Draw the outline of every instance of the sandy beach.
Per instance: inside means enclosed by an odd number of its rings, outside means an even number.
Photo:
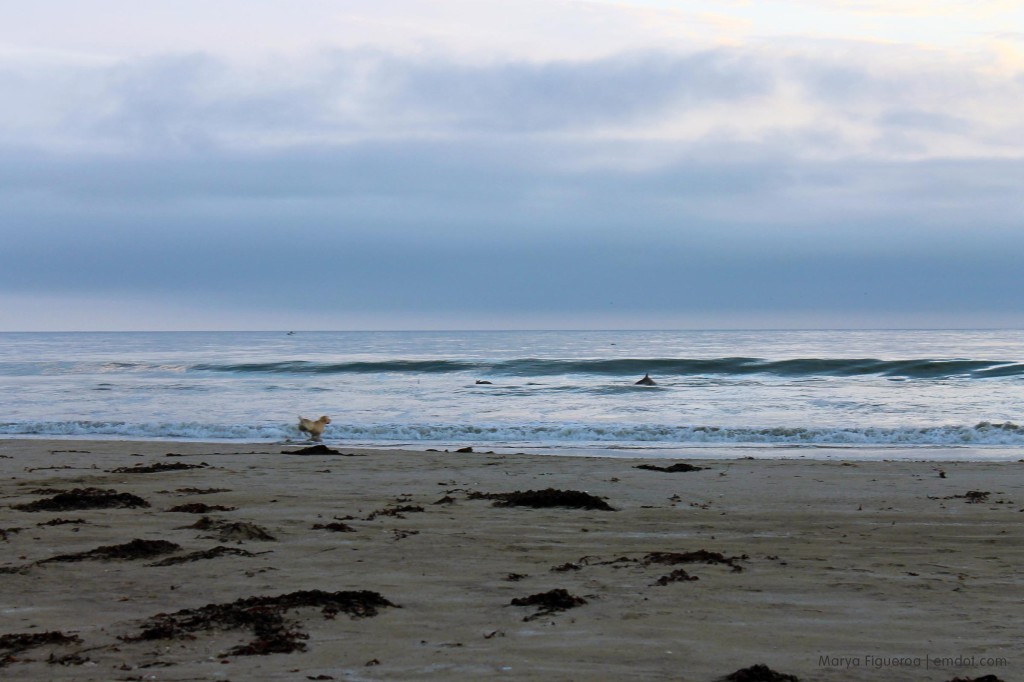
[[[614,680],[621,679],[711,681],[758,664],[802,680],[886,680],[1017,679],[1022,660],[1024,463],[1012,462],[829,461],[802,459],[658,460],[444,452],[365,451],[333,446],[339,453],[283,454],[301,446],[106,441],[6,440],[0,442],[0,677],[6,680]],[[667,472],[636,467],[685,461],[703,469]],[[520,506],[519,502],[581,504],[582,508]],[[507,493],[546,490],[546,496],[501,496]]]

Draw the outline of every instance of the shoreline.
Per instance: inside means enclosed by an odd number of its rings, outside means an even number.
[[[1006,678],[1022,664],[1017,570],[1023,561],[1024,464],[1017,461],[847,461],[811,458],[702,459],[672,456],[705,469],[675,473],[635,468],[670,464],[665,457],[630,458],[353,449],[326,443],[346,455],[283,455],[306,444],[46,439],[0,439],[0,501],[3,556],[0,569],[0,636],[59,631],[80,642],[42,644],[16,653],[0,672],[9,680],[247,679],[439,680],[496,677],[518,680],[626,679],[711,680],[760,663],[803,680],[946,680],[992,674]],[[264,655],[223,655],[254,639],[252,630],[219,626],[152,640],[130,641],[155,614],[316,590],[375,592],[398,607],[381,607],[373,617],[324,616],[320,607],[292,606],[281,615],[304,650]],[[77,488],[111,489],[144,499],[150,507],[48,511],[14,509]],[[501,507],[482,495],[549,489],[588,492],[615,510]],[[99,559],[84,554],[135,540],[172,542],[178,547],[158,558]],[[587,603],[537,616],[542,607],[515,606],[511,602],[559,588]],[[264,529],[274,540],[216,534],[225,524]],[[180,564],[154,566],[158,561],[209,553],[219,546],[227,549]],[[206,514],[169,510],[191,504],[208,505]],[[711,559],[659,564],[665,556]],[[156,468],[148,473],[131,471],[137,464]],[[208,516],[210,528],[190,527]]]

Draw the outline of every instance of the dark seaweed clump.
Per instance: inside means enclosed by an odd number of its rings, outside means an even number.
[[[210,531],[218,532],[217,537],[221,542],[250,540],[267,541],[276,541],[275,537],[264,528],[255,524],[247,522],[231,522],[220,520],[214,520],[207,516],[203,516],[200,520],[183,528]]]
[[[335,532],[357,532],[355,529],[347,524],[340,522],[333,522],[326,524],[314,524],[311,529],[318,530],[327,530]]]
[[[389,507],[379,510],[374,511],[366,517],[366,520],[373,520],[378,517],[383,516],[388,516],[398,518],[405,518],[404,513],[418,513],[426,511],[422,506],[412,505],[398,505],[400,506]]]
[[[613,511],[615,510],[603,500],[586,492],[550,488],[543,490],[518,491],[507,493],[470,493],[469,499],[495,499],[494,505],[503,507],[514,506],[521,506],[535,508],[546,508],[559,507],[594,510]]]
[[[958,677],[950,680],[949,682],[1005,682],[993,674],[989,674],[981,677],[974,678]]]
[[[654,584],[658,586],[666,586],[670,583],[684,581],[694,581],[699,580],[699,577],[690,575],[683,569],[676,569],[670,573],[657,579]]]
[[[291,451],[282,451],[281,454],[298,455],[334,454],[343,454],[338,451],[330,448],[327,445],[319,444]]]
[[[221,488],[208,488],[204,489],[192,487],[187,487],[183,488],[179,488],[174,491],[175,492],[182,495],[195,495],[210,494],[222,492],[231,492],[231,489]]]
[[[0,668],[16,660],[15,655],[29,649],[50,644],[64,645],[69,644],[78,644],[82,641],[77,635],[67,635],[58,631],[51,631],[38,633],[24,633],[0,635]]]
[[[211,549],[198,551],[176,557],[170,557],[147,565],[153,567],[161,567],[192,562],[205,559],[211,559],[226,555],[231,555],[249,557],[257,556],[250,552],[241,549],[222,546],[218,546]]]
[[[251,597],[224,604],[212,604],[195,609],[186,609],[170,614],[158,614],[147,621],[139,634],[133,637],[122,637],[126,641],[147,641],[159,639],[191,638],[194,632],[217,630],[250,630],[255,637],[251,642],[229,649],[222,656],[263,655],[307,650],[304,641],[309,636],[297,628],[297,623],[287,621],[283,616],[291,610],[304,607],[320,607],[325,617],[332,618],[342,611],[355,619],[376,616],[383,607],[398,607],[374,591],[344,591],[331,593],[319,590],[305,590],[273,597]]]
[[[87,522],[83,519],[66,519],[58,517],[49,521],[36,524],[38,526],[46,526],[69,525],[67,524],[75,525],[86,524]]]
[[[738,670],[722,678],[722,682],[799,682],[799,678],[793,675],[776,672],[763,664],[758,664],[750,667]]]
[[[190,503],[173,507],[167,510],[169,512],[176,512],[200,514],[204,514],[215,511],[233,511],[238,508],[221,505],[210,505],[203,503]]]
[[[89,509],[98,509],[147,507],[151,505],[141,498],[129,493],[119,493],[113,489],[107,490],[95,488],[76,489],[69,491],[62,492],[50,497],[19,505],[12,505],[13,509],[32,512],[41,511],[65,511]]]
[[[148,540],[136,539],[121,545],[102,546],[90,551],[56,556],[39,561],[40,564],[54,562],[74,562],[90,560],[133,560],[150,558],[180,550],[180,546],[172,542],[161,540]]]
[[[667,552],[657,552],[646,555],[643,560],[644,565],[658,564],[672,565],[686,563],[720,564],[730,566],[734,572],[740,572],[744,569],[736,562],[748,559],[748,555],[726,557],[720,553],[701,549],[696,551],[683,553]]]
[[[527,621],[553,613],[563,611],[583,605],[587,603],[585,599],[571,594],[563,588],[557,588],[543,593],[539,593],[526,597],[513,599],[510,604],[516,606],[539,606],[541,610],[523,619]]]
[[[121,467],[111,470],[110,473],[124,473],[131,474],[154,473],[201,468],[209,467],[206,463],[197,464],[175,463],[156,463],[149,465],[144,465],[140,464],[130,467]]]
[[[649,464],[641,465],[634,467],[638,469],[655,471],[672,473],[681,472],[687,472],[698,471],[706,469],[708,467],[701,467],[684,463],[676,463],[667,467],[663,467]]]

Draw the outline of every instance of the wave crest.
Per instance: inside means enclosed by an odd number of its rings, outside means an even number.
[[[972,426],[958,425],[886,428],[758,427],[675,426],[665,425],[513,424],[345,424],[336,422],[328,426],[323,437],[329,440],[372,444],[477,442],[544,445],[625,445],[760,444],[794,445],[959,446],[1024,446],[1024,427],[1011,422],[1000,423],[982,422]],[[207,424],[195,422],[139,423],[73,420],[0,423],[0,436],[88,437],[92,436],[126,438],[252,441],[274,441],[301,436],[292,424],[242,425]]]
[[[885,360],[866,358],[809,358],[774,360],[740,357],[710,359],[638,358],[576,360],[525,358],[493,362],[434,359],[430,360],[397,359],[391,360],[326,363],[300,360],[258,363],[202,363],[189,368],[194,371],[252,374],[341,374],[474,372],[478,374],[514,376],[542,376],[578,374],[631,377],[649,373],[659,376],[690,376],[713,375],[739,376],[761,374],[792,378],[817,376],[848,377],[873,375],[914,379],[985,378],[1024,376],[1024,363],[1001,361],[962,359],[921,359]]]

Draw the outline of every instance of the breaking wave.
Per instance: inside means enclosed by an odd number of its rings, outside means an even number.
[[[680,446],[706,444],[929,446],[1024,446],[1024,427],[1011,422],[999,423],[982,422],[973,426],[953,425],[924,427],[868,428],[776,427],[772,428],[652,425],[506,424],[465,425],[461,424],[331,424],[324,433],[325,440],[364,444],[421,443],[471,443],[594,446]],[[206,424],[197,422],[137,423],[105,421],[37,421],[0,423],[0,436],[88,437],[252,441],[275,441],[302,437],[291,424],[245,425]]]
[[[775,360],[741,357],[704,359],[640,358],[568,360],[527,358],[492,362],[459,360],[395,360],[328,363],[305,361],[287,361],[256,363],[197,364],[190,367],[192,371],[246,374],[317,374],[438,373],[470,372],[485,375],[524,376],[543,376],[577,374],[631,377],[648,373],[660,376],[743,375],[763,374],[784,377],[847,377],[872,375],[913,379],[988,378],[1024,376],[1024,363],[1003,361],[960,359],[926,359],[885,360],[865,358],[814,358]]]

